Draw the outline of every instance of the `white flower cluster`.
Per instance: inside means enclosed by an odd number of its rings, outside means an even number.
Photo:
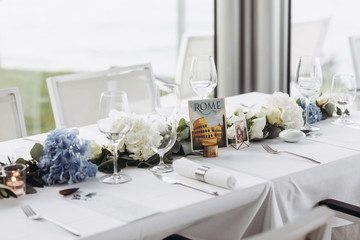
[[[156,153],[152,150],[152,146],[159,146],[162,139],[160,135],[161,129],[164,126],[160,124],[153,124],[150,126],[147,120],[147,117],[142,115],[132,115],[131,119],[132,123],[132,128],[129,133],[127,133],[123,141],[119,144],[119,148],[120,152],[124,152],[126,147],[126,151],[130,153],[130,157],[135,160],[145,161]]]
[[[262,108],[266,115],[268,122],[272,125],[283,127],[285,129],[300,129],[301,126],[303,126],[302,109],[295,101],[292,97],[291,99],[287,93],[276,92],[269,96],[267,100],[266,106]]]
[[[262,139],[263,137],[263,130],[266,124],[266,118],[265,113],[261,111],[257,112],[254,112],[250,110],[244,114],[244,109],[240,107],[235,110],[234,115],[238,117],[232,117],[228,119],[228,124],[231,126],[227,128],[227,133],[228,139],[232,139],[235,138],[235,129],[234,122],[239,118],[243,118],[244,116],[247,120],[252,118],[252,122],[250,128],[251,129],[248,129],[249,136],[251,140],[256,139]]]

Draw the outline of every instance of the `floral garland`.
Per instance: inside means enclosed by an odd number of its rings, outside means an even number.
[[[44,146],[36,143],[30,152],[32,159],[28,160],[20,158],[15,162],[25,164],[27,168],[27,193],[33,193],[37,191],[32,187],[41,187],[45,185],[62,184],[71,184],[84,181],[89,177],[95,177],[97,170],[107,173],[113,173],[113,151],[107,146],[99,146],[93,141],[84,140],[77,137],[79,133],[77,129],[69,130],[62,128],[51,131],[45,142]],[[300,129],[304,122],[305,99],[292,99],[287,93],[276,92],[267,98],[266,105],[257,111],[250,110],[246,111],[242,108],[237,108],[234,113],[227,120],[227,135],[229,140],[233,139],[235,135],[233,120],[236,116],[245,117],[249,134],[250,141],[277,137],[283,129]],[[158,164],[160,158],[152,150],[151,145],[160,143],[159,133],[162,126],[149,126],[144,116],[132,115],[133,127],[120,144],[117,150],[119,154],[118,160],[118,170],[130,166],[144,168]],[[165,156],[165,162],[171,162],[173,153],[179,155],[198,154],[191,152],[190,133],[190,127],[189,122],[181,118],[177,125],[177,140],[172,149]],[[325,119],[341,112],[331,100],[328,93],[322,95],[310,104],[310,124]],[[0,183],[0,198],[14,196],[10,189]]]

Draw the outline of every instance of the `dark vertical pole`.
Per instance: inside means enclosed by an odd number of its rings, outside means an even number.
[[[286,90],[290,95],[290,91],[291,71],[290,73],[291,69],[291,17],[292,11],[291,4],[292,0],[287,0],[289,1],[288,8],[288,20],[287,18],[288,24],[288,37],[287,42],[288,40],[288,44],[287,59],[288,57],[287,66],[287,83]]]
[[[256,32],[257,28],[256,23],[256,18],[255,16],[256,12],[255,5],[255,1],[250,1],[251,3],[250,27],[251,25],[250,30],[251,36],[250,34],[251,39],[250,43],[251,49],[250,56],[251,66],[250,73],[251,79],[249,79],[250,85],[250,91],[255,91],[256,87],[256,83],[255,79],[257,79],[256,76],[256,62],[255,58],[256,50],[255,46],[256,46],[255,40],[257,39]]]
[[[240,30],[239,35],[239,40],[238,44],[240,45],[239,48],[239,54],[238,52],[239,60],[239,65],[240,63],[239,70],[239,80],[238,78],[239,83],[239,87],[238,91],[239,93],[243,93],[245,88],[245,73],[244,60],[244,56],[245,50],[244,52],[245,34],[244,36],[245,28],[245,16],[244,12],[245,6],[245,2],[244,0],[240,0],[239,19],[239,26]]]
[[[217,61],[217,0],[214,0],[214,57],[215,65],[218,66]],[[218,94],[217,93],[217,88],[216,86],[214,93],[214,97],[216,98]],[[219,79],[218,80],[219,82]]]

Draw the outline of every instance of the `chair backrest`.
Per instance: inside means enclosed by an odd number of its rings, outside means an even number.
[[[270,240],[274,239],[279,240],[330,240],[331,236],[331,228],[330,223],[334,215],[333,211],[325,207],[317,207],[310,211],[310,212],[278,229],[268,231],[246,239],[247,240]]]
[[[350,36],[349,39],[351,53],[353,62],[354,70],[355,75],[358,88],[360,88],[360,36]]]
[[[195,93],[192,89],[189,82],[189,75],[192,57],[198,55],[205,55],[214,56],[214,37],[215,36],[211,35],[191,36],[187,34],[183,34],[180,47],[176,70],[175,81],[180,87],[181,98],[189,98],[197,95]]]
[[[21,100],[18,88],[8,88],[0,90],[0,133],[1,131],[0,137],[0,141],[3,141],[27,136],[24,118]]]
[[[322,18],[304,21],[298,21],[294,20],[292,23],[291,36],[291,66],[292,72],[295,72],[296,67],[298,60],[300,56],[310,55],[317,56],[321,57],[324,43],[329,27],[331,19],[331,17],[324,17]]]
[[[155,92],[154,81],[154,76],[151,64],[144,64],[125,67],[115,67],[104,71],[56,76],[47,79],[47,83],[52,107],[56,125],[56,127],[77,127],[97,123],[98,109],[101,92],[111,90],[118,90],[125,91],[128,96],[131,111],[135,113],[145,113],[154,111],[154,96]]]

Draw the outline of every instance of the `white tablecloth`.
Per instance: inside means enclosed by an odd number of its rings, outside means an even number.
[[[73,203],[58,194],[58,190],[69,186],[55,186],[38,189],[38,193],[15,199],[0,199],[0,233],[8,239],[73,239],[77,238],[49,223],[28,220],[20,209],[20,205],[29,204],[40,213],[64,222],[80,231],[83,239],[161,239],[173,233],[179,233],[194,239],[237,239],[257,233],[267,229],[280,226],[314,207],[317,202],[326,198],[333,198],[360,205],[359,175],[360,165],[360,148],[358,138],[360,130],[355,127],[339,126],[332,124],[333,118],[319,123],[321,130],[298,143],[286,143],[279,139],[263,140],[276,149],[294,151],[319,160],[323,164],[318,164],[292,155],[282,154],[273,155],[266,153],[258,142],[252,143],[249,148],[238,151],[230,147],[226,149],[219,149],[219,158],[203,158],[199,156],[188,156],[189,159],[210,167],[215,167],[232,173],[237,179],[237,187],[233,190],[224,189],[181,177],[173,172],[168,175],[186,182],[218,190],[221,196],[216,197],[181,186],[164,183],[156,178],[146,169],[129,168],[121,170],[133,178],[131,182],[119,185],[110,185],[102,184],[96,179],[74,185],[85,191],[97,191],[114,196],[114,199],[122,199],[154,209],[159,213],[129,223],[120,219]],[[265,94],[252,93],[226,99],[228,114],[241,103],[248,106],[255,102],[265,102]],[[13,155],[19,147],[30,149],[34,143],[21,139],[0,143],[0,155]],[[80,128],[80,136],[89,139],[94,139],[99,143],[105,142],[104,136],[93,126]],[[353,112],[351,117],[360,123],[360,113]],[[182,112],[186,116],[186,110]]]

